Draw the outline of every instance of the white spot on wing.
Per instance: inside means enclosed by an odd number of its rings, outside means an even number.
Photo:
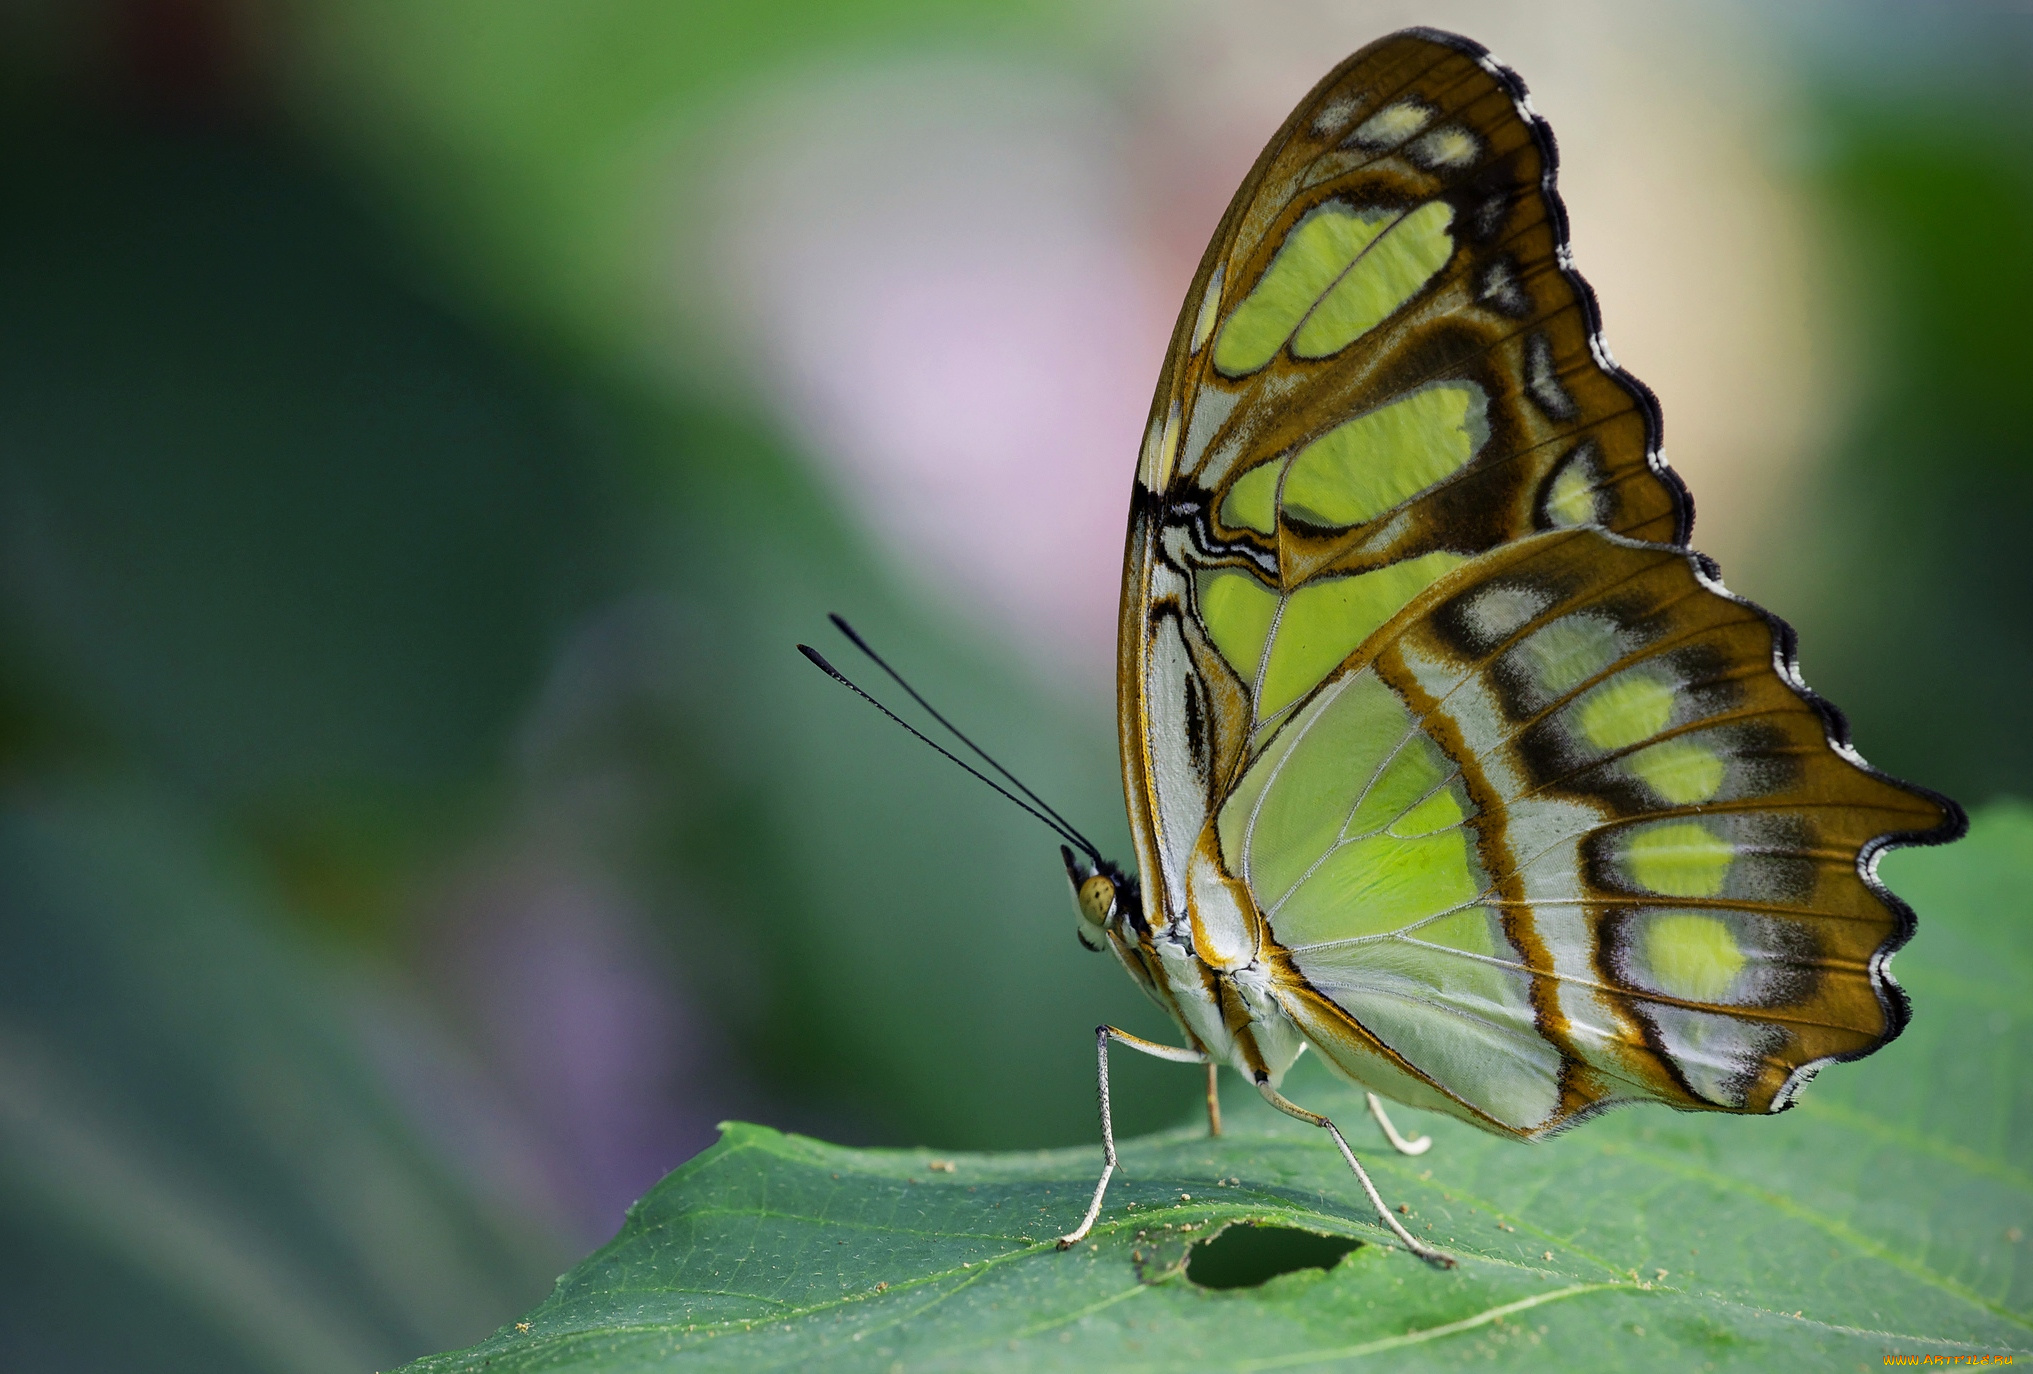
[[[1172,403],[1157,442],[1151,470],[1151,480],[1146,483],[1147,489],[1156,492],[1165,490],[1169,486],[1179,443],[1181,414],[1179,401],[1175,398]]]
[[[1329,137],[1341,128],[1358,108],[1359,103],[1354,97],[1342,96],[1331,100],[1321,107],[1312,121],[1311,130],[1316,136]]]
[[[1137,476],[1140,483],[1148,490],[1157,490],[1153,480],[1156,467],[1157,455],[1163,432],[1163,416],[1156,416],[1150,421],[1141,450]]]
[[[1529,294],[1518,280],[1508,258],[1499,258],[1490,263],[1484,274],[1479,290],[1479,297],[1501,313],[1514,317],[1522,316],[1529,313],[1531,302]]]
[[[1215,434],[1234,411],[1243,393],[1216,386],[1204,386],[1197,395],[1177,463],[1177,470],[1189,475],[1198,474],[1199,485],[1211,491],[1226,474],[1226,463],[1218,474],[1203,473],[1199,471]],[[1241,448],[1232,442],[1227,448],[1230,460]]]
[[[1424,135],[1411,144],[1409,151],[1415,160],[1429,169],[1457,169],[1470,165],[1480,156],[1481,144],[1475,136],[1457,126],[1444,126]]]
[[[1551,607],[1554,598],[1542,588],[1516,584],[1505,584],[1489,588],[1476,595],[1464,610],[1471,629],[1488,644],[1507,638]]]
[[[1571,418],[1578,408],[1561,383],[1554,362],[1551,343],[1544,334],[1534,334],[1526,342],[1526,381],[1533,399],[1548,417],[1562,420]]]
[[[1353,132],[1351,141],[1364,146],[1378,149],[1393,147],[1420,131],[1431,120],[1433,111],[1421,101],[1408,99],[1395,102],[1380,109]]]
[[[1189,350],[1189,355],[1197,355],[1212,334],[1218,316],[1225,272],[1225,263],[1217,265],[1206,286],[1196,319]]]

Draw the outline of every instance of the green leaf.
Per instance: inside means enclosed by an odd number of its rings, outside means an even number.
[[[1394,1367],[1745,1368],[1876,1366],[1883,1356],[2033,1352],[2033,1178],[2030,1137],[2027,892],[2033,892],[2033,810],[1994,806],[1961,848],[1891,855],[1884,868],[1924,913],[1920,933],[1898,964],[1917,1006],[1912,1029],[1868,1062],[1832,1068],[1796,1110],[1773,1121],[1628,1109],[1537,1147],[1492,1139],[1446,1119],[1414,1121],[1436,1139],[1428,1156],[1401,1158],[1374,1144],[1358,1096],[1313,1070],[1294,1074],[1290,1094],[1340,1117],[1408,1225],[1462,1257],[1459,1269],[1437,1272],[1388,1242],[1322,1133],[1238,1099],[1220,1140],[1193,1126],[1131,1142],[1093,1241],[1062,1254],[1051,1239],[1080,1215],[1099,1149],[937,1158],[927,1151],[849,1150],[741,1123],[643,1198],[616,1239],[565,1277],[548,1301],[477,1348],[412,1365],[414,1371],[724,1369],[1276,1369],[1381,1357]],[[1251,1221],[1362,1242],[1337,1260],[1285,1232],[1239,1229]]]

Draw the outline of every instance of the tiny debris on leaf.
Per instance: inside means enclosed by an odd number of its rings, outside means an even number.
[[[928,1162],[928,1169],[935,1172],[953,1173],[956,1169],[954,1162],[950,1160],[935,1159]]]

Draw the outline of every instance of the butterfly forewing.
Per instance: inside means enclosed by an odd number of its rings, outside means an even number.
[[[1203,958],[1258,959],[1273,971],[1278,1004],[1306,1037],[1360,1082],[1502,1131],[1537,1136],[1611,1102],[1649,1097],[1691,1107],[1767,1112],[1785,1104],[1809,1065],[1867,1052],[1896,1032],[1904,1010],[1883,966],[1909,919],[1866,872],[1888,838],[1953,834],[1953,805],[1868,772],[1842,744],[1833,715],[1791,676],[1779,623],[1721,591],[1684,548],[1692,507],[1659,456],[1657,406],[1601,347],[1592,295],[1569,267],[1550,136],[1515,77],[1465,40],[1413,30],[1361,51],[1319,85],[1271,142],[1225,217],[1181,313],[1144,442],[1126,573],[1119,680],[1126,779],[1153,920],[1191,931]]]
[[[1140,740],[1198,720],[1200,810],[1237,771],[1263,723],[1274,718],[1417,590],[1473,554],[1536,530],[1592,522],[1639,538],[1680,541],[1692,516],[1682,488],[1657,458],[1658,412],[1641,384],[1609,365],[1596,336],[1593,297],[1566,265],[1564,214],[1552,189],[1553,142],[1512,75],[1457,41],[1409,33],[1372,45],[1325,79],[1271,142],[1225,217],[1183,308],[1145,439],[1125,606],[1124,736]],[[1134,789],[1166,833],[1151,778],[1190,761],[1150,759]],[[1190,845],[1198,822],[1185,815],[1187,834],[1164,834],[1168,853]]]

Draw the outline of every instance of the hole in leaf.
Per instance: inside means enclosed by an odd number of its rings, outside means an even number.
[[[1225,1228],[1217,1235],[1194,1246],[1185,1269],[1189,1281],[1210,1289],[1234,1289],[1258,1286],[1277,1276],[1307,1268],[1330,1269],[1362,1242],[1349,1238],[1328,1236],[1289,1227],[1243,1223]]]

